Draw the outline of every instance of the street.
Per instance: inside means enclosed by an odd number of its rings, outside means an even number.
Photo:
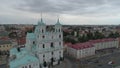
[[[58,65],[59,66],[54,66],[54,68],[113,68],[120,65],[120,60],[119,62],[120,58],[120,51],[118,50],[113,51],[115,52],[111,52],[107,51],[109,52],[102,55],[100,54],[94,56],[96,57],[91,58],[87,57],[89,58],[84,58],[80,60],[76,60],[73,58],[65,54],[65,56],[64,54],[65,59],[62,64]],[[109,65],[108,62],[110,61],[114,61],[114,64]]]

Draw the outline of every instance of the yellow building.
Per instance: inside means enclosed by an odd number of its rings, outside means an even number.
[[[4,55],[5,54],[9,54],[9,50],[14,46],[12,46],[12,42],[9,40],[0,40],[0,54]]]

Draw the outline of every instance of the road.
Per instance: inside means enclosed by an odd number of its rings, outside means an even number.
[[[54,67],[55,68],[114,68],[115,66],[119,66],[120,64],[120,50],[116,51],[115,51],[111,53],[110,52],[103,55],[99,54],[94,56],[98,56],[97,57],[90,59],[92,58],[88,59],[84,58],[78,61],[71,57],[72,56],[64,55],[65,59],[65,61],[61,64]],[[112,65],[108,65],[109,60],[110,61],[114,61],[116,63]]]
[[[114,52],[103,56],[101,56],[97,58],[90,60],[88,60],[92,62],[88,65],[92,65],[91,66],[90,68],[113,68],[115,66],[119,66],[120,64],[120,60],[119,62],[120,58],[120,52]],[[109,60],[110,61],[114,61],[116,63],[112,65],[108,65]],[[95,62],[98,61],[100,62]]]

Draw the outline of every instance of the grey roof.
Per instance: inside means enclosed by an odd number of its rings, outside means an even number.
[[[9,40],[0,40],[0,45],[5,44],[11,44],[13,43]]]
[[[8,36],[9,33],[5,31],[1,31],[0,34],[1,37]]]

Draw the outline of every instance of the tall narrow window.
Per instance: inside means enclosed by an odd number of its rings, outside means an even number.
[[[33,44],[35,44],[35,41],[33,41]]]
[[[54,53],[55,52],[50,53],[53,55]]]
[[[53,45],[53,41],[51,44],[51,47],[55,47]]]
[[[53,40],[53,35],[52,38]]]
[[[45,48],[45,44],[43,44],[43,48]]]
[[[44,34],[42,37],[45,38]]]
[[[45,55],[42,56],[45,57]]]
[[[59,35],[59,38],[61,38],[61,35]]]
[[[59,31],[60,33],[60,28]]]
[[[59,45],[61,45],[61,42],[59,42]]]
[[[29,65],[29,68],[31,68],[31,65]]]
[[[42,28],[42,34],[44,32]]]
[[[27,66],[24,67],[27,68]]]
[[[61,54],[61,51],[58,53]]]

